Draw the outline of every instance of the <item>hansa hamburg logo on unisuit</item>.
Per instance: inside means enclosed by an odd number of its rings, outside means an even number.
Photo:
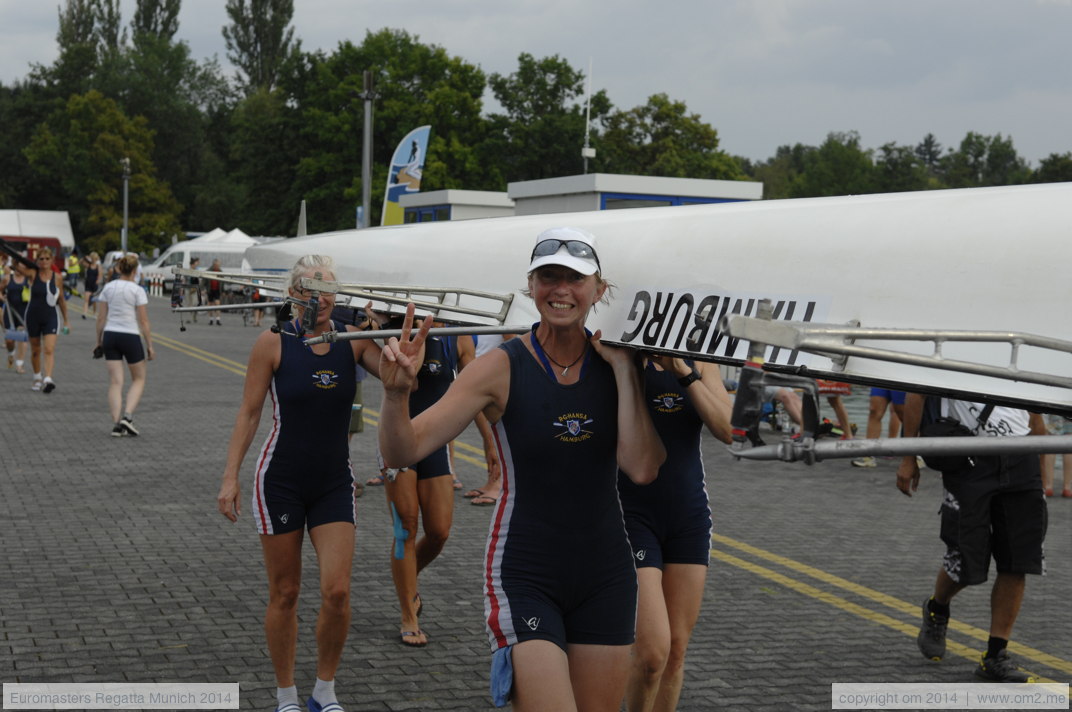
[[[681,394],[674,392],[668,392],[659,395],[652,399],[653,404],[656,411],[663,414],[671,414],[679,412],[684,408],[684,398]]]
[[[316,388],[329,390],[335,388],[338,384],[339,375],[330,370],[319,370],[311,374]]]
[[[567,413],[559,416],[552,424],[555,429],[555,438],[563,442],[575,443],[590,439],[594,433],[588,428],[594,421],[583,413]]]

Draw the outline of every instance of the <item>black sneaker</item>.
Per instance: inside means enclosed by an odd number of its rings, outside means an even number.
[[[113,428],[111,432],[111,437],[122,437],[126,435],[126,431],[121,424],[117,423]]]
[[[946,648],[946,635],[949,618],[948,616],[940,616],[932,612],[929,607],[930,597],[923,602],[922,609],[922,625],[917,638],[917,644],[923,656],[931,660],[940,661],[944,655]]]
[[[50,393],[56,389],[56,385],[50,378],[46,378],[43,383],[42,392],[46,394]]]
[[[983,656],[975,670],[975,676],[990,682],[1015,683],[1025,683],[1034,682],[1035,678],[1017,667],[1009,655],[1007,650],[1001,650],[996,656],[990,657]]]
[[[140,434],[133,424],[132,420],[124,416],[121,420],[118,427],[122,428],[126,434],[133,436],[137,436]]]

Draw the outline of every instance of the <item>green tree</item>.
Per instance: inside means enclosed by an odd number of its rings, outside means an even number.
[[[243,87],[247,94],[261,88],[271,89],[275,87],[280,67],[293,51],[298,51],[301,42],[292,44],[294,32],[293,28],[288,27],[293,17],[293,0],[248,0],[227,0],[226,10],[232,24],[223,27],[229,60],[244,74]]]
[[[179,26],[178,17],[181,7],[181,0],[137,0],[137,5],[131,25],[132,33],[136,44],[141,36],[150,36],[169,41],[175,36]]]
[[[283,149],[294,127],[294,118],[285,105],[285,96],[280,92],[261,88],[248,96],[237,107],[231,117],[233,176],[238,186],[234,214],[241,216],[241,223],[246,231],[266,235],[293,234],[290,225],[297,216],[300,200],[291,196],[296,173],[297,157]]]
[[[949,152],[942,160],[942,167],[945,183],[952,188],[1010,185],[1028,182],[1031,176],[1030,170],[1026,162],[1016,152],[1011,138],[1003,138],[1000,133],[992,137],[969,131],[957,150]]]
[[[144,117],[129,119],[114,101],[95,91],[71,96],[65,107],[40,125],[25,152],[31,166],[60,190],[70,212],[76,233],[85,236],[84,246],[101,252],[119,246],[122,215],[120,159],[129,157],[131,164],[128,246],[137,251],[168,244],[173,236],[181,233],[178,217],[181,207],[172,196],[168,186],[156,178],[152,159],[152,134]]]
[[[795,177],[790,187],[790,197],[832,196],[870,193],[875,191],[875,171],[870,152],[861,148],[859,134],[854,132],[831,132],[819,148],[804,155],[804,170]]]
[[[929,188],[927,167],[915,148],[908,146],[899,146],[891,142],[881,146],[874,168],[875,191],[880,192],[896,192],[922,190]]]
[[[507,182],[577,174],[582,172],[584,163],[581,154],[585,133],[585,78],[582,72],[571,67],[567,61],[556,55],[538,60],[527,52],[519,55],[517,71],[507,76],[492,74],[488,81],[493,94],[505,113],[495,113],[488,117],[487,137],[481,148],[482,159],[485,165],[497,167],[501,175],[500,186]],[[604,91],[598,91],[591,96],[591,120],[595,125],[612,109]]]
[[[398,29],[368,33],[360,47],[344,41],[330,57],[318,53],[288,64],[282,83],[287,105],[299,107],[300,115],[294,118],[293,135],[298,137],[287,150],[299,157],[291,214],[296,215],[300,199],[307,199],[310,231],[353,227],[356,206],[361,202],[362,131],[364,115],[362,73],[367,70],[374,74],[372,210],[370,225],[379,223],[388,163],[399,141],[412,129],[428,123],[433,129],[422,181],[422,190],[452,187],[480,188],[489,186],[482,182],[486,169],[476,152],[484,133],[480,114],[485,75],[478,68],[450,55],[441,47],[420,43],[418,38]]]
[[[1067,152],[1063,154],[1052,153],[1041,161],[1039,169],[1034,173],[1032,182],[1041,183],[1072,181],[1072,152]]]
[[[598,142],[597,165],[606,172],[641,175],[735,180],[743,177],[742,169],[734,158],[720,150],[717,131],[695,114],[689,114],[684,102],[670,100],[666,94],[656,94],[649,98],[647,104],[630,110],[613,112],[604,121],[605,129]]]
[[[791,197],[791,189],[798,176],[805,170],[805,157],[815,151],[815,147],[798,143],[792,146],[784,145],[779,147],[776,151],[775,155],[766,161],[757,163],[750,174],[755,179],[764,183],[764,199],[783,199]]]

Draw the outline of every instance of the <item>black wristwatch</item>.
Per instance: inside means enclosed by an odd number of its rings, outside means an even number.
[[[678,378],[678,382],[681,387],[686,388],[694,382],[702,379],[701,374],[697,371],[695,367],[692,367],[691,373],[685,376]]]

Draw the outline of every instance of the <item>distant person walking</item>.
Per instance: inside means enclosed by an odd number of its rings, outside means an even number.
[[[18,261],[14,262],[16,269],[31,281],[30,298],[26,312],[26,326],[31,348],[31,359],[34,373],[32,390],[50,393],[57,387],[52,378],[55,362],[55,352],[59,321],[57,310],[62,314],[63,331],[69,331],[67,308],[64,293],[62,273],[53,269],[54,256],[50,248],[44,247],[37,251],[34,267],[29,267]]]
[[[139,260],[135,255],[126,255],[115,262],[120,276],[104,286],[98,299],[96,356],[103,355],[106,361],[109,377],[108,399],[110,412],[114,426],[111,432],[112,437],[138,436],[139,432],[133,422],[133,415],[144,392],[147,373],[146,357],[149,361],[155,357],[147,308],[148,300],[145,290],[134,282]],[[123,402],[123,388],[124,384],[123,363],[125,359],[131,374],[131,385],[126,395],[125,408]],[[142,336],[145,340],[145,349],[142,344]]]

